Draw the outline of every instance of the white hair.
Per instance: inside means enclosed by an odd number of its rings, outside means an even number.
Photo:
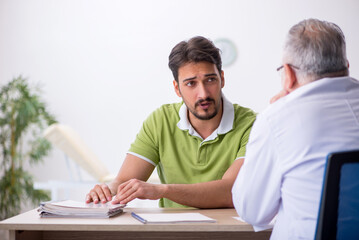
[[[348,63],[346,55],[346,47],[345,38],[343,32],[336,24],[315,19],[308,19],[300,22],[292,27],[289,31],[284,47],[283,62],[290,64],[298,68],[300,70],[295,70],[299,82],[304,82],[313,81],[328,76],[339,73],[344,76],[349,74],[348,67]]]

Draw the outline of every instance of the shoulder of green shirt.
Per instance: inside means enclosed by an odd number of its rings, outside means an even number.
[[[164,112],[172,112],[170,113],[174,112],[178,114],[179,111],[183,103],[184,102],[177,102],[179,103],[164,104],[162,105],[153,112],[155,112],[159,113]]]
[[[155,124],[156,121],[157,125],[159,123],[163,120],[166,119],[173,121],[179,121],[179,117],[178,113],[180,108],[182,104],[182,102],[178,103],[166,104],[164,104],[152,112],[144,122],[144,124]]]
[[[242,125],[249,125],[249,127],[251,127],[256,118],[257,114],[253,110],[249,108],[243,107],[237,104],[233,104],[235,113],[234,125],[234,129],[235,128],[237,124]]]

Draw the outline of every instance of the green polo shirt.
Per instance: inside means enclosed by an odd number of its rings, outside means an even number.
[[[210,136],[203,140],[193,128],[188,120],[186,107],[184,103],[167,104],[154,111],[145,121],[135,140],[129,149],[128,153],[139,157],[157,167],[158,174],[162,184],[189,184],[212,181],[221,179],[226,171],[236,159],[244,157],[250,131],[256,115],[252,110],[231,103],[223,97],[223,113],[220,125]],[[165,198],[159,201],[160,207],[185,207]]]

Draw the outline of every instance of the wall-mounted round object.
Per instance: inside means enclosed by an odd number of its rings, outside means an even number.
[[[237,50],[234,43],[230,40],[226,38],[219,38],[214,41],[215,46],[221,50],[222,66],[229,66],[234,63],[237,57]]]

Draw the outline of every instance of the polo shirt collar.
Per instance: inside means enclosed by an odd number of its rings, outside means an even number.
[[[224,95],[222,93],[223,107],[223,113],[221,121],[218,127],[210,136],[205,139],[205,141],[207,141],[215,139],[218,135],[219,134],[225,134],[231,130],[232,130],[233,126],[234,118],[234,108],[232,103],[226,99]],[[177,127],[182,130],[188,130],[188,133],[193,136],[196,136],[202,139],[202,138],[195,130],[190,123],[188,119],[188,111],[186,105],[183,103],[179,111],[179,114],[180,120],[177,124]]]

